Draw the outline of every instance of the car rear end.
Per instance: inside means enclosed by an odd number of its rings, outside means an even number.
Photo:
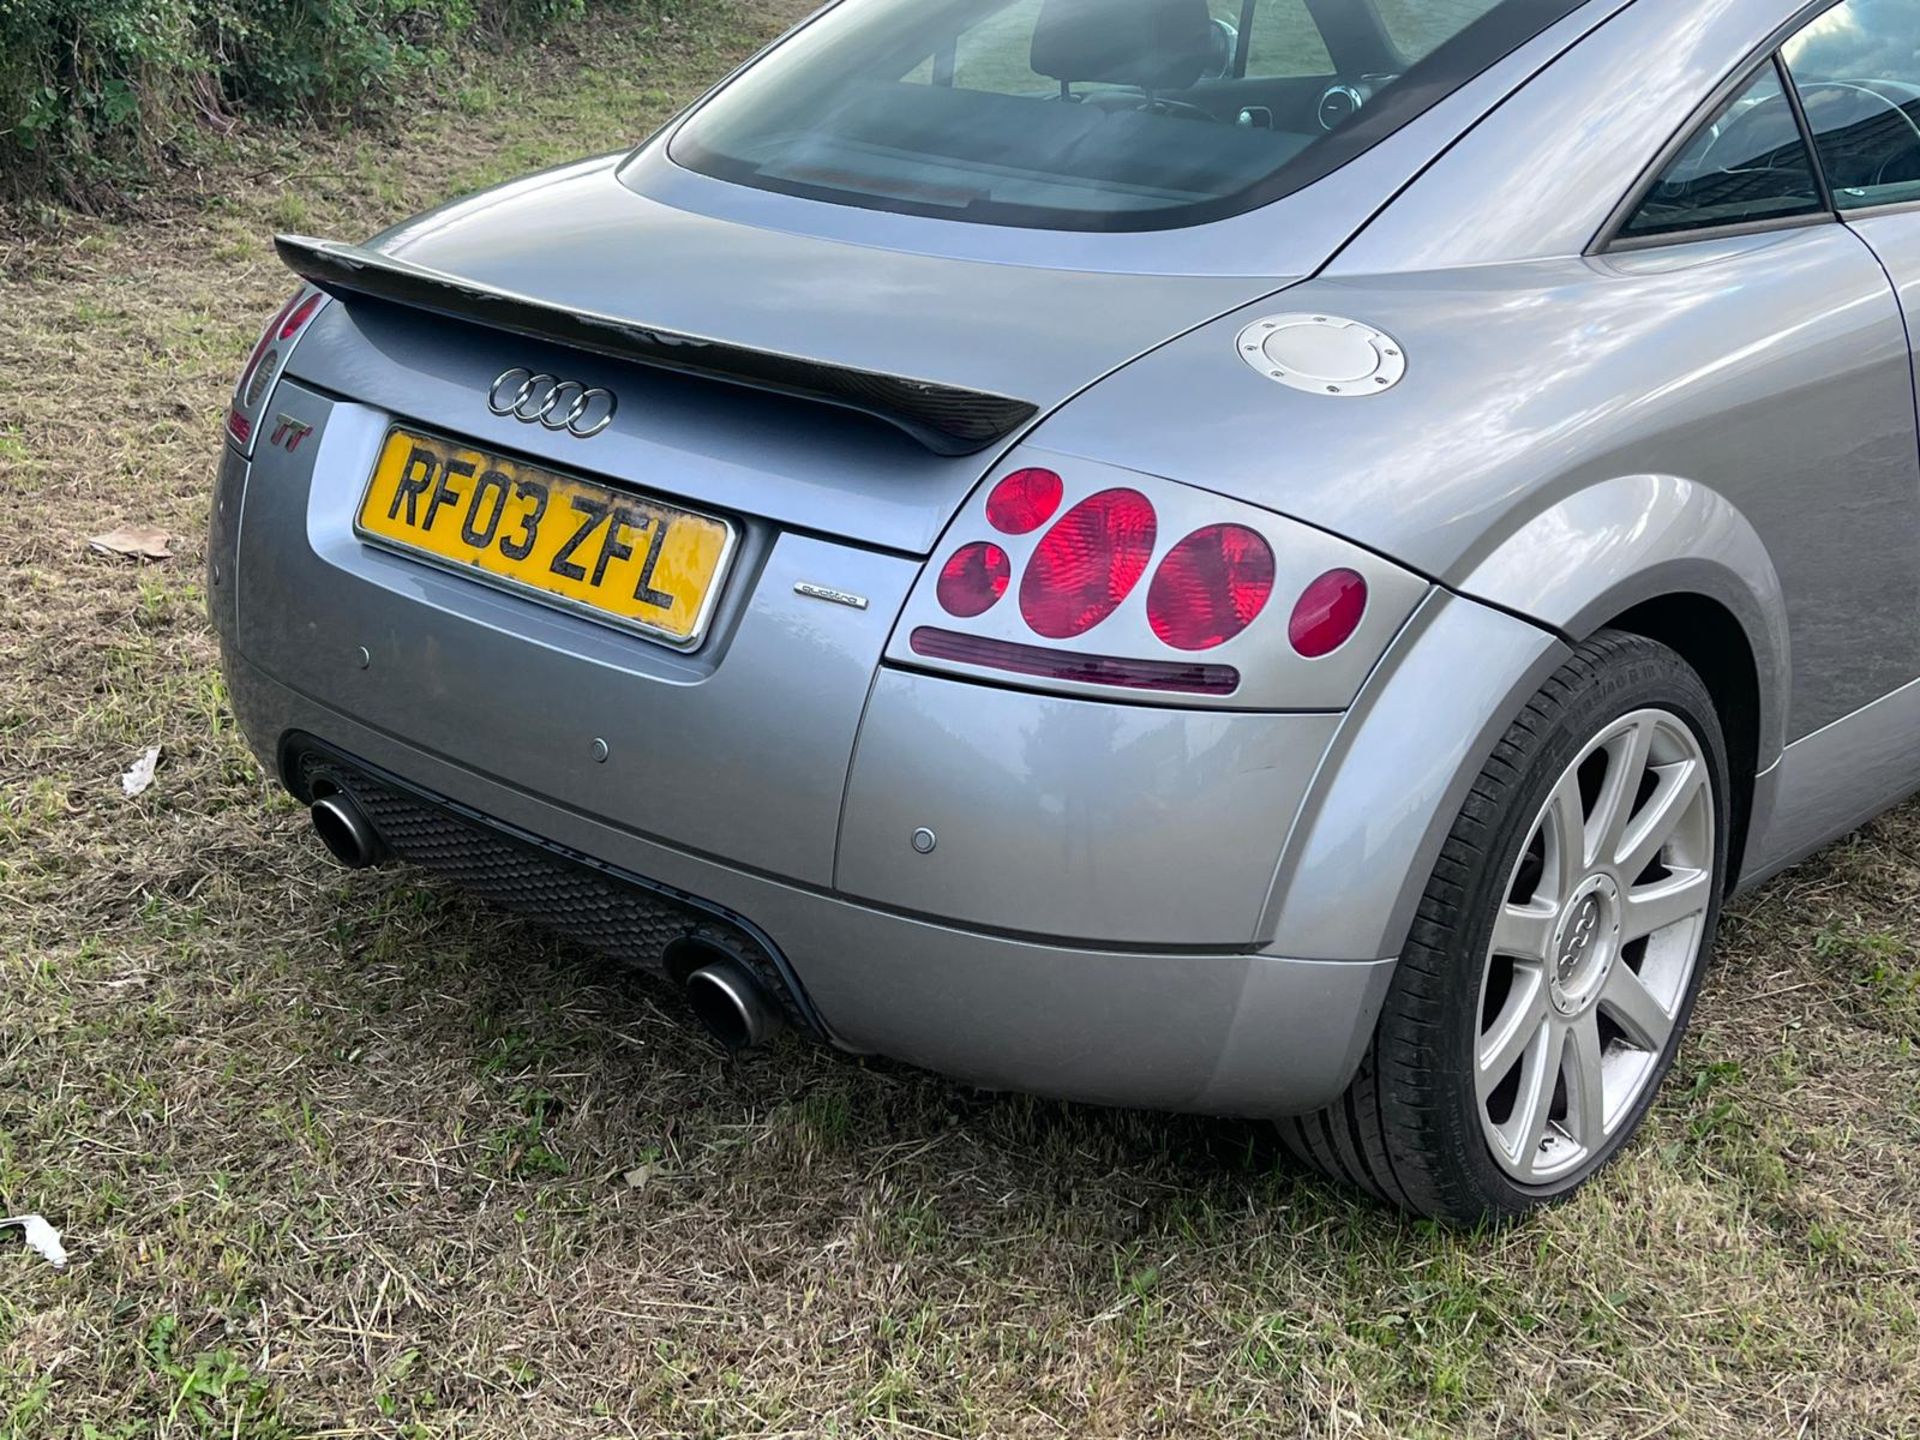
[[[1308,1111],[1340,1092],[1366,1043],[1393,965],[1382,953],[1285,953],[1280,905],[1297,821],[1364,866],[1371,833],[1425,821],[1399,812],[1326,819],[1335,768],[1370,710],[1378,750],[1380,688],[1446,597],[1382,555],[1228,494],[1128,468],[1126,435],[1073,455],[1048,449],[1046,416],[1160,344],[1271,296],[1374,211],[1372,187],[1307,202],[1250,277],[1205,264],[1094,266],[1076,236],[1016,233],[905,212],[874,217],[874,238],[826,234],[860,212],[674,168],[657,143],[623,168],[595,161],[424,217],[365,249],[286,240],[282,251],[307,282],[270,326],[237,389],[215,498],[209,592],[235,710],[260,756],[303,801],[324,802],[341,853],[414,862],[677,982],[718,964],[787,1022],[853,1051],[881,1053],[983,1083],[1108,1103],[1248,1114]],[[1453,134],[1454,118],[1421,112],[1364,160],[1389,187]],[[1244,243],[1246,217],[1192,230],[1177,255]],[[1205,415],[1141,415],[1142,426],[1189,426],[1204,452]],[[1270,383],[1226,352],[1223,385]],[[794,162],[780,186],[817,186],[823,172]],[[1085,32],[1099,7],[1052,2]],[[1151,256],[1129,231],[1114,255]]]
[[[981,1081],[1111,1102],[1235,1111],[1286,1109],[1336,1085],[1356,1052],[1383,970],[1262,954],[1258,936],[1287,830],[1367,666],[1306,658],[1293,643],[1346,602],[1307,593],[1326,574],[1367,590],[1352,658],[1384,649],[1426,587],[1360,549],[1221,496],[1029,446],[1002,455],[938,456],[895,428],[830,406],[691,379],[351,294],[313,306],[266,363],[285,367],[232,427],[216,494],[210,589],[236,712],[263,759],[302,800],[345,796],[391,852],[676,980],[722,956],[743,963],[791,1022],[854,1050],[881,1052]],[[665,628],[463,564],[429,547],[452,515],[485,536],[501,489],[489,472],[613,497],[655,527],[693,526],[720,536],[685,610]],[[586,439],[505,407],[524,372],[618,397],[610,421]],[[635,589],[686,583],[646,569],[650,532],[630,527],[602,576],[623,605]],[[589,579],[607,553],[605,524],[573,554]],[[394,484],[409,459],[439,471],[422,495]],[[449,460],[456,494],[426,523]]]

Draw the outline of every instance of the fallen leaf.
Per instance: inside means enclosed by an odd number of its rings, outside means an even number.
[[[168,532],[155,527],[127,525],[90,538],[89,545],[100,553],[152,561],[164,561],[173,557]]]
[[[20,1216],[0,1219],[0,1229],[15,1227],[22,1229],[26,1243],[56,1268],[64,1268],[69,1257],[61,1242],[61,1235],[39,1214],[28,1214]]]
[[[628,1186],[635,1189],[645,1188],[655,1177],[659,1170],[659,1166],[649,1161],[626,1172],[623,1178]]]
[[[161,747],[155,746],[144,751],[121,777],[123,792],[129,798],[139,797],[152,785],[161,755]]]

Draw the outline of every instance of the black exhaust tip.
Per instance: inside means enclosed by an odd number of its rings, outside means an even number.
[[[352,799],[341,791],[319,798],[311,807],[310,814],[315,833],[332,856],[347,869],[362,869],[377,865],[384,857],[384,847],[372,825]]]
[[[717,1040],[730,1051],[742,1051],[766,1042],[783,1027],[784,1017],[763,986],[745,965],[729,957],[710,962],[693,971],[686,979],[687,998],[697,1020]]]

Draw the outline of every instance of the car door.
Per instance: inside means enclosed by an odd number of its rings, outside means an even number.
[[[1920,0],[1843,0],[1813,17],[1783,44],[1780,54],[1813,142],[1821,177],[1840,218],[1874,251],[1898,291],[1911,343],[1920,332]]]

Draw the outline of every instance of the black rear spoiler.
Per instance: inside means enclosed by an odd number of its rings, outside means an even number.
[[[884,419],[938,454],[957,457],[980,451],[1018,430],[1039,412],[1036,404],[995,394],[875,372],[651,327],[644,323],[563,307],[469,281],[360,247],[283,234],[274,240],[280,257],[295,273],[335,296],[359,294],[615,358],[836,405]]]

